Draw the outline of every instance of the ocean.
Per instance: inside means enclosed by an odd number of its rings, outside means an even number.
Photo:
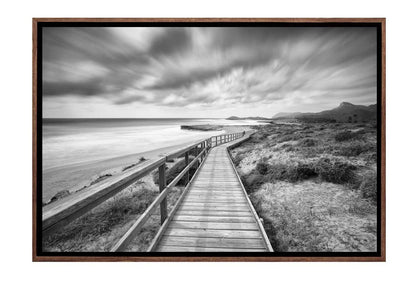
[[[43,119],[42,126],[42,167],[44,172],[53,168],[61,167],[98,161],[135,153],[140,153],[170,146],[188,143],[211,136],[223,133],[223,131],[211,131],[205,132],[199,131],[181,130],[180,125],[216,124],[227,125],[250,125],[259,124],[255,121],[247,120],[205,119],[187,119]]]

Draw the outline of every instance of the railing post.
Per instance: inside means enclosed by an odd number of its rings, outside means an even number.
[[[159,167],[159,188],[160,194],[166,187],[166,174],[165,176],[166,163],[164,163],[160,166]],[[166,198],[161,201],[160,205],[161,225],[162,225],[167,217],[167,202]]]
[[[199,144],[194,148],[195,153],[195,157],[197,157],[199,153],[198,154],[198,150]],[[197,159],[196,164],[197,162],[197,167],[199,167],[200,163],[199,159]]]
[[[189,159],[189,152],[188,150],[185,154],[185,167],[188,166],[189,162],[190,162]],[[187,171],[184,177],[185,177],[185,185],[187,185],[189,181],[189,171]]]

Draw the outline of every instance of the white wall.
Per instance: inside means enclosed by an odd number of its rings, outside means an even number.
[[[1,8],[0,57],[1,85],[0,89],[1,123],[2,132],[0,157],[2,182],[0,254],[2,277],[9,275],[5,280],[82,280],[86,279],[103,280],[157,280],[163,276],[166,280],[176,279],[187,280],[240,280],[236,277],[246,280],[316,280],[387,280],[414,275],[410,256],[415,250],[414,202],[416,185],[414,181],[415,168],[415,117],[416,92],[413,84],[415,80],[415,23],[413,19],[415,10],[410,1],[370,1],[357,0],[342,1],[261,1],[226,1],[222,0],[192,1],[137,1],[112,0],[89,1],[83,0],[59,1],[2,1]],[[255,264],[239,263],[211,264],[125,263],[31,263],[31,70],[31,17],[219,17],[387,17],[387,263],[261,263]]]

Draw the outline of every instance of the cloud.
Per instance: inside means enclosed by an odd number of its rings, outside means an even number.
[[[192,38],[187,29],[181,28],[172,28],[170,29],[166,29],[161,36],[156,37],[152,42],[149,51],[150,54],[154,56],[164,55],[168,55],[180,52],[184,49],[190,46]]]
[[[376,102],[376,28],[297,28],[293,27],[283,28],[135,28],[44,28],[43,41],[43,94],[50,99],[66,96],[87,97],[98,97],[112,103],[115,107],[133,103],[157,106],[199,108],[231,107],[240,104],[252,104],[253,108],[266,104],[281,102],[287,104],[314,101],[315,105],[330,100]]]

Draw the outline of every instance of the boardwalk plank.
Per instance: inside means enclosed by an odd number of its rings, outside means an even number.
[[[223,238],[189,237],[183,237],[167,236],[165,235],[162,239],[160,243],[161,246],[170,246],[193,247],[218,248],[229,248],[252,249],[264,249],[264,244],[262,240],[258,238],[250,239]]]
[[[201,229],[214,229],[235,230],[251,230],[258,231],[258,227],[256,223],[231,223],[223,222],[225,223],[219,222],[196,222],[176,221],[172,221],[170,225],[173,228],[187,228],[196,229],[194,228]]]
[[[195,221],[216,222],[240,222],[238,223],[247,222],[255,222],[254,218],[250,216],[242,217],[236,217],[216,216],[212,216],[184,215],[178,215],[180,216],[175,216],[172,221]]]
[[[192,206],[184,205],[180,207],[179,210],[197,210],[216,211],[245,211],[249,208],[248,207],[244,206],[226,206],[228,205],[220,206]]]
[[[165,233],[165,235],[177,236],[186,237],[201,237],[224,238],[238,238],[242,239],[261,238],[260,232],[248,230],[249,231],[241,230],[227,230],[205,229],[186,229],[172,228],[168,228]]]
[[[226,145],[222,145],[214,148],[210,151],[203,165],[190,185],[189,190],[167,226],[156,248],[157,251],[178,252],[212,252],[231,251],[235,252],[252,251],[268,251],[263,235],[248,202],[238,178],[227,154]]]
[[[266,252],[266,250],[264,249],[248,249],[228,248],[217,248],[197,247],[188,247],[168,246],[161,246],[159,249],[160,252]]]
[[[243,211],[220,211],[216,210],[212,211],[208,210],[178,210],[177,213],[179,215],[190,215],[209,216],[233,216],[231,217],[240,216],[252,216],[251,212],[247,210]]]

